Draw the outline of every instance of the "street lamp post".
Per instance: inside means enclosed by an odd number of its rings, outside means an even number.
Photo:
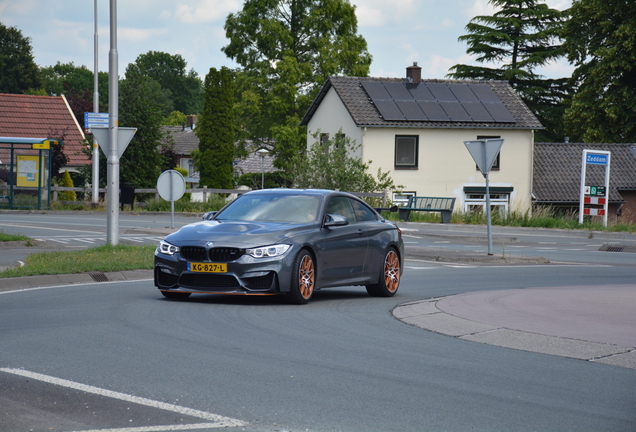
[[[261,157],[261,162],[262,180],[262,184],[261,188],[264,189],[264,160],[265,156],[269,154],[269,150],[262,148],[255,152]]]

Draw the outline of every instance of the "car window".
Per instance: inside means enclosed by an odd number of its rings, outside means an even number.
[[[377,220],[376,213],[367,206],[360,202],[355,200],[351,200],[352,206],[354,210],[356,217],[357,222],[369,221],[373,221]]]
[[[343,216],[347,218],[350,223],[356,223],[356,217],[352,207],[351,200],[346,197],[334,197],[328,202],[326,214],[335,214]]]
[[[239,198],[214,217],[217,220],[256,221],[302,223],[312,222],[317,219],[319,206],[320,202],[320,198],[313,196],[285,195],[279,195],[273,194],[269,195],[245,196]]]

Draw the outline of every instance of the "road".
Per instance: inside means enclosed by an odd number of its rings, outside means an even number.
[[[496,236],[515,239],[500,243],[495,255],[506,255],[510,245],[525,246],[523,254],[549,253],[551,264],[472,264],[409,258],[398,295],[390,299],[369,298],[363,289],[353,287],[324,291],[306,306],[287,306],[274,297],[256,298],[197,296],[183,302],[164,300],[150,281],[77,285],[0,293],[0,431],[175,430],[320,431],[636,431],[636,370],[467,341],[413,327],[394,318],[390,311],[401,304],[429,298],[489,290],[635,283],[636,253],[597,251],[608,242],[631,247],[630,235],[590,239],[588,233],[518,231],[495,231]],[[484,242],[466,238],[472,228],[405,224],[408,247],[450,248],[485,254]]]

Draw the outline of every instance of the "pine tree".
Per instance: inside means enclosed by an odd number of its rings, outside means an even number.
[[[199,139],[199,149],[192,154],[195,164],[200,174],[200,186],[207,186],[211,188],[231,189],[234,183],[233,164],[235,149],[235,121],[233,79],[229,68],[224,67],[219,71],[212,67],[205,79],[205,94],[203,111],[199,119],[195,132]]]
[[[491,16],[477,16],[465,27],[469,34],[461,36],[459,40],[468,43],[467,53],[475,55],[477,63],[496,63],[499,67],[489,67],[460,64],[452,66],[447,77],[461,79],[491,79],[508,81],[548,130],[545,139],[562,139],[563,131],[561,119],[569,91],[566,78],[558,79],[545,79],[533,71],[564,55],[564,51],[560,43],[560,34],[568,13],[550,8],[546,5],[535,0],[489,0],[491,4],[500,9]]]

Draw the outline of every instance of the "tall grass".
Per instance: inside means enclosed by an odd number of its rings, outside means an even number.
[[[561,211],[548,207],[538,207],[530,211],[521,212],[515,211],[504,213],[494,211],[491,215],[491,221],[493,225],[519,227],[551,228],[562,229],[578,229],[602,231],[636,232],[636,224],[627,224],[614,220],[609,220],[607,228],[603,226],[602,217],[585,217],[583,224],[578,224],[578,211]],[[454,212],[451,218],[451,224],[462,224],[485,225],[487,221],[486,212]],[[436,212],[423,212],[411,211],[409,222],[441,223],[441,214]],[[398,220],[398,213],[383,212],[383,216],[391,220]]]

